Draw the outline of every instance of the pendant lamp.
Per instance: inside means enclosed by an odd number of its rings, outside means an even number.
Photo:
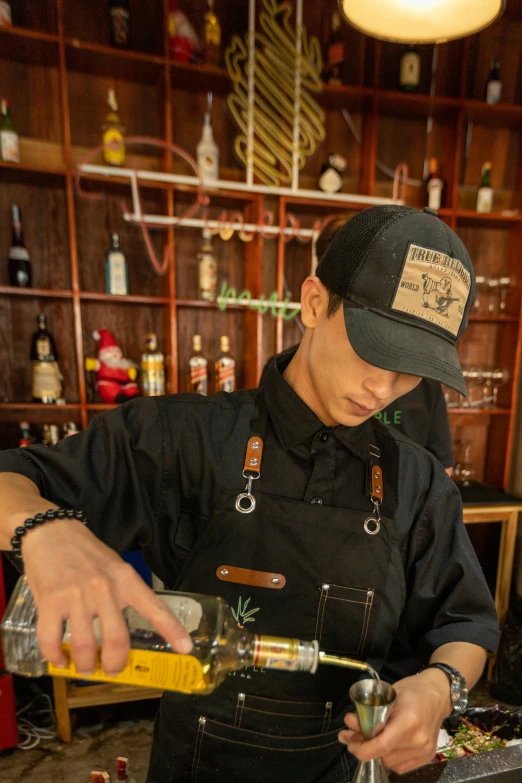
[[[361,32],[379,39],[401,43],[438,43],[474,34],[488,26],[503,13],[507,0],[338,0],[346,21]]]

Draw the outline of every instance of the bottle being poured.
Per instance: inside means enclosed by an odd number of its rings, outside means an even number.
[[[377,672],[366,663],[319,652],[318,642],[273,636],[252,634],[238,625],[227,602],[220,597],[167,591],[157,592],[191,636],[194,645],[190,655],[175,653],[149,622],[130,606],[123,612],[130,634],[130,652],[124,669],[117,675],[107,676],[100,665],[101,636],[99,622],[94,619],[94,632],[98,649],[95,672],[88,677],[77,671],[71,655],[69,626],[65,624],[62,645],[68,661],[66,668],[58,668],[43,659],[38,646],[36,634],[36,607],[25,577],[21,577],[13,593],[2,622],[2,640],[6,669],[13,673],[31,677],[50,675],[163,689],[195,694],[208,694],[220,685],[230,672],[253,666],[283,671],[315,673],[319,664],[339,666],[369,672],[380,683]]]

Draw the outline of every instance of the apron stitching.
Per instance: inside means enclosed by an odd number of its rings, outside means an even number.
[[[211,731],[207,731],[207,736],[210,736],[222,742],[228,742],[241,745],[278,752],[297,752],[319,750],[339,744],[337,740],[327,743],[311,746],[295,748],[280,748],[262,745],[250,742],[246,742],[223,737],[212,733]],[[291,739],[299,739],[299,737],[291,737]]]
[[[329,586],[332,587],[336,587],[340,589],[360,592],[367,593],[367,588],[356,588],[344,585],[340,585],[329,582]]]
[[[245,703],[245,698],[242,699],[241,705],[239,721],[239,728],[241,725],[243,714]]]
[[[328,595],[324,588],[322,590],[320,602],[320,618],[321,616],[319,627],[319,632],[317,636],[318,641],[320,641],[322,637],[322,630],[324,618],[324,613]]]
[[[323,702],[317,701],[298,701],[284,700],[274,699],[267,697],[255,696],[248,694],[248,698],[253,701],[257,700],[270,702],[271,703],[289,704],[306,705],[316,705],[318,706],[323,704]]]
[[[340,757],[344,775],[346,779],[347,780],[348,780],[349,770],[347,762],[346,755],[347,751],[343,750]]]
[[[331,703],[327,703],[324,714],[323,723],[323,727],[322,732],[325,733],[328,731],[330,725],[331,717],[332,707]]]
[[[364,636],[362,640],[362,645],[361,643],[360,648],[361,654],[366,643],[366,639],[369,627],[369,622],[375,593],[372,591],[371,599],[367,604],[364,621],[366,628],[363,624]]]
[[[265,710],[259,710],[249,707],[248,706],[247,711],[258,713],[264,715],[273,715],[283,717],[289,717],[303,719],[315,719],[320,718],[324,716],[324,714],[306,715],[295,713],[283,713],[273,712]]]
[[[255,730],[242,728],[241,731],[248,734],[255,735],[272,739],[275,735],[273,734],[256,731]],[[313,739],[319,735],[313,734],[311,735],[305,735],[298,737],[291,735],[277,735],[279,739]],[[234,728],[230,723],[226,723],[210,718],[205,722],[207,722],[219,727],[222,727],[229,730]],[[338,731],[339,730],[335,729],[329,732],[330,735],[337,735]],[[205,732],[208,737],[211,733],[211,731],[205,727]],[[220,738],[215,733],[211,735]],[[316,747],[322,747],[320,745]]]
[[[197,783],[197,778],[200,758],[203,735],[205,728],[205,720],[199,724],[194,753],[192,769],[192,779],[193,783]]]
[[[347,602],[355,604],[367,606],[368,604],[368,600],[364,601],[358,601],[351,599],[347,599],[329,595],[327,600],[334,601],[332,600]]]

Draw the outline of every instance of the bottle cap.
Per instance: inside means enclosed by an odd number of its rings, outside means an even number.
[[[28,422],[24,421],[20,421],[22,422],[19,422],[19,427],[22,429],[29,429],[30,426]]]
[[[145,345],[153,350],[157,349],[157,337],[155,333],[150,333],[145,336]]]
[[[115,90],[113,88],[109,88],[108,93],[107,102],[112,110],[115,112],[119,111],[118,110],[118,105],[115,94]]]
[[[113,233],[112,234],[112,241],[115,245],[119,246],[119,234],[115,232]]]
[[[491,168],[491,162],[485,162],[483,165],[482,169],[483,171],[492,169]]]
[[[202,346],[202,342],[201,335],[194,335],[193,338],[193,350],[201,350]]]
[[[230,340],[228,336],[221,336],[220,340],[220,344],[221,350],[225,352],[230,350]]]

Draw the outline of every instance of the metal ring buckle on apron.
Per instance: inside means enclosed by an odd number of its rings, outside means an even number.
[[[247,479],[247,484],[244,492],[238,494],[235,505],[237,510],[241,513],[246,514],[252,513],[256,506],[256,501],[252,493],[252,482],[260,477],[260,473],[263,448],[263,441],[261,437],[255,435],[250,437],[247,446],[244,467],[242,474],[245,479]]]
[[[371,535],[375,535],[379,533],[381,526],[380,508],[383,498],[383,481],[382,470],[379,465],[373,462],[371,468],[371,487],[370,496],[374,509],[373,515],[365,519],[364,524],[364,529],[367,534]],[[380,449],[370,443],[370,452],[373,458],[378,459],[380,456]]]

